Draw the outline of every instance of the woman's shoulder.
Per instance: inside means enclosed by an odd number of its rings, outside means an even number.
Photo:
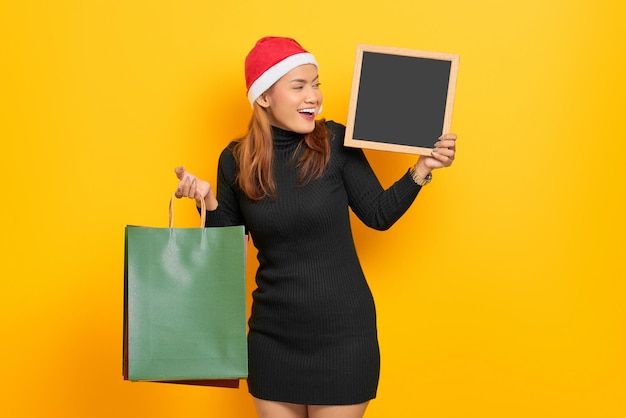
[[[346,126],[332,120],[330,120],[325,122],[326,127],[330,132],[330,141],[338,141],[342,143],[345,135]]]
[[[220,155],[220,159],[225,158],[234,159],[234,150],[236,146],[239,141],[235,140],[233,140],[222,150]]]
[[[234,150],[236,145],[239,141],[231,141],[222,151],[219,157],[218,163],[221,168],[233,174],[237,171],[237,165],[236,160],[234,154]]]
[[[344,143],[346,128],[344,125],[331,120],[332,121],[326,121],[326,126],[330,133],[330,140],[332,153],[339,158],[351,158],[360,157],[362,153],[362,150],[358,148],[346,147]]]
[[[344,140],[346,128],[343,124],[331,120],[329,121],[325,121],[325,126],[329,133],[329,140],[332,154],[336,154],[335,155],[343,153],[344,149]]]

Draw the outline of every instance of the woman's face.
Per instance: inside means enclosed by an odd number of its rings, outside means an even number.
[[[257,103],[266,109],[270,123],[279,128],[303,134],[312,132],[315,127],[315,117],[319,112],[322,102],[322,96],[317,68],[311,64],[306,64],[297,67],[286,74],[257,99]]]

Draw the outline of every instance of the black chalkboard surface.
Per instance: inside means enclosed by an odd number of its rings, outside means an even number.
[[[358,45],[344,145],[348,146],[416,154],[429,155],[438,137],[445,133],[449,133],[459,60],[459,55],[368,45]]]

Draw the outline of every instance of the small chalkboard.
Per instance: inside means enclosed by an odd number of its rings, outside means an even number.
[[[450,132],[452,113],[459,59],[459,55],[359,44],[357,50],[344,145],[352,147],[375,149],[413,154],[430,155],[436,141],[442,134]]]

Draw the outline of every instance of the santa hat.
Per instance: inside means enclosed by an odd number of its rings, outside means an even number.
[[[290,71],[299,66],[306,64],[312,64],[319,67],[313,55],[307,51],[294,39],[282,37],[264,37],[258,41],[254,47],[247,56],[245,62],[245,74],[247,89],[247,96],[252,106],[257,98],[266,91],[283,76]]]

